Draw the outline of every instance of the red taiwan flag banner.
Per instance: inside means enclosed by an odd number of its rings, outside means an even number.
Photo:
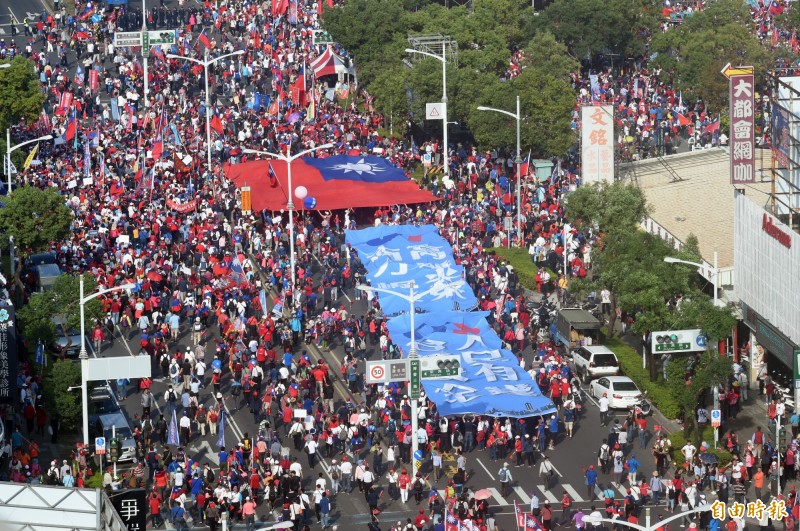
[[[75,110],[73,110],[70,116],[69,121],[67,125],[64,137],[66,141],[70,141],[76,137],[77,131],[77,122]]]
[[[514,499],[514,509],[516,518],[517,528],[519,530],[525,526],[525,516],[518,504],[519,503]]]
[[[291,96],[293,101],[299,106],[303,107],[307,106],[306,95],[305,76],[301,74],[291,88]]]
[[[270,187],[275,188],[278,186],[279,182],[276,175],[271,163],[269,163],[268,170],[268,175],[270,186]]]
[[[210,124],[211,129],[215,131],[220,135],[224,132],[224,126],[222,120],[218,114],[214,113],[211,119]]]
[[[687,117],[680,113],[676,113],[676,115],[678,122],[680,126],[686,126],[691,125],[692,121]]]
[[[99,73],[96,69],[91,69],[89,73],[89,82],[90,88],[93,92],[97,92],[99,89]]]
[[[315,200],[307,203],[315,203],[314,209],[328,210],[352,207],[370,207],[400,204],[414,204],[431,202],[437,200],[432,193],[422,189],[399,168],[380,157],[339,155],[323,158],[308,157],[295,160],[292,164],[293,187],[306,186]],[[226,174],[238,187],[250,186],[252,193],[252,208],[257,211],[264,209],[276,211],[286,207],[286,197],[282,194],[274,194],[270,177],[270,165],[282,190],[288,190],[287,164],[280,160],[258,160],[225,167]],[[306,202],[295,205],[304,210]]]
[[[61,116],[66,116],[72,104],[73,100],[73,93],[65,91],[61,93],[58,107],[55,112],[56,115]]]
[[[202,31],[199,37],[199,41],[206,47],[204,48],[210,49],[212,48],[212,44],[210,40],[206,34],[205,35],[205,30]]]

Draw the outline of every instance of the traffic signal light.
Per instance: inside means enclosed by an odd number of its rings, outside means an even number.
[[[119,440],[115,438],[112,438],[109,443],[109,447],[110,459],[112,462],[116,462],[119,460],[120,454],[121,445]]]

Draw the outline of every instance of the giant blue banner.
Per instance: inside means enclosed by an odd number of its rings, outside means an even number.
[[[367,270],[367,278],[373,287],[389,290],[408,295],[411,282],[415,284],[416,310],[427,312],[437,312],[457,310],[470,310],[477,306],[477,300],[472,290],[463,277],[463,268],[455,263],[451,245],[438,234],[438,229],[432,225],[416,226],[408,225],[375,227],[356,231],[346,231],[346,241],[356,249]],[[409,302],[403,298],[384,293],[378,293],[381,307],[386,315],[396,315],[410,310]]]
[[[518,360],[512,352],[502,349],[502,342],[486,320],[487,312],[440,312],[415,315],[415,340],[419,357],[446,354],[460,355],[462,370],[458,377],[421,381],[426,393],[443,415],[483,414],[498,417],[506,416],[516,418],[543,415],[556,411],[551,400],[542,395],[533,378],[519,366]],[[388,320],[389,337],[407,353],[410,349],[411,337],[410,317],[403,315]]]

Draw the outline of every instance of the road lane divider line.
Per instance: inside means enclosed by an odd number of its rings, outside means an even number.
[[[492,487],[487,488],[491,493],[497,505],[507,505],[508,503],[507,501],[496,488]]]
[[[476,458],[476,460],[481,466],[485,471],[492,481],[496,481],[494,476],[483,463],[480,459],[481,458]]]

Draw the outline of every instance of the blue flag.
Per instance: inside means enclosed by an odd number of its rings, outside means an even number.
[[[175,411],[173,410],[172,418],[169,426],[167,440],[167,444],[170,445],[178,446],[180,445],[178,428],[178,424]]]
[[[220,416],[218,430],[218,436],[217,445],[220,449],[225,447],[225,434],[226,414],[224,410],[220,411]]]

